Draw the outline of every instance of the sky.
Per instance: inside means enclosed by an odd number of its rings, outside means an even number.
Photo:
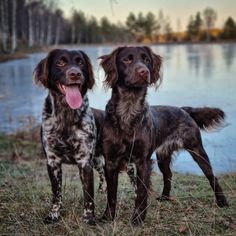
[[[74,8],[78,10],[82,10],[87,16],[94,16],[98,19],[104,16],[108,17],[110,21],[115,23],[120,22],[125,23],[126,18],[130,12],[134,12],[136,14],[140,12],[146,13],[150,11],[157,15],[160,10],[162,10],[165,16],[169,16],[171,25],[174,30],[177,29],[177,22],[180,21],[180,26],[178,26],[181,30],[185,30],[188,22],[191,15],[195,15],[197,11],[203,12],[206,7],[210,7],[216,10],[218,17],[216,24],[217,27],[222,27],[224,23],[228,16],[232,16],[236,21],[236,0],[58,0],[58,6],[65,12],[65,16],[69,18],[70,17],[71,9]]]

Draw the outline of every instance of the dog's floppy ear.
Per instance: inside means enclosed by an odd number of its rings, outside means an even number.
[[[111,54],[100,56],[99,59],[101,59],[100,65],[101,65],[104,70],[105,74],[105,78],[104,83],[106,86],[111,88],[114,87],[114,86],[118,79],[118,73],[117,69],[116,62],[117,55],[121,48],[120,46],[119,48],[115,49]]]
[[[93,71],[92,65],[90,59],[87,55],[87,54],[80,50],[80,52],[83,56],[84,60],[85,60],[88,72],[88,79],[86,80],[86,84],[88,89],[92,89],[95,83],[95,81]]]
[[[48,53],[47,57],[46,57],[40,61],[34,70],[33,75],[34,82],[39,85],[43,85],[44,87],[48,88],[49,80],[50,69],[53,57],[59,52],[62,50],[60,49],[53,49]]]
[[[39,85],[44,85],[42,86],[47,87],[48,85],[48,78],[49,74],[48,67],[48,57],[47,57],[43,59],[38,63],[38,64],[34,70],[33,75],[33,79],[35,83]]]
[[[162,64],[162,60],[161,56],[158,55],[153,52],[149,47],[145,46],[144,47],[145,49],[148,53],[152,59],[152,63],[151,61],[152,66],[150,76],[151,74],[151,85],[157,84],[158,81],[160,85],[162,78],[160,74],[160,69]]]

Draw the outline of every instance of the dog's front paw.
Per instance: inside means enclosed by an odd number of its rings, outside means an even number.
[[[143,218],[142,220],[143,216],[142,218],[139,214],[133,214],[131,222],[133,226],[139,226],[143,224]]]
[[[224,195],[220,196],[217,200],[217,202],[216,202],[218,206],[222,208],[223,207],[229,207],[229,205]]]
[[[89,225],[96,225],[96,222],[95,217],[91,217],[83,216],[83,222]]]
[[[60,216],[58,214],[56,215],[50,212],[46,218],[44,219],[44,223],[47,224],[55,223],[59,221],[60,220]]]
[[[102,182],[104,183],[100,183],[98,188],[98,192],[101,193],[106,193],[107,189],[107,185],[106,182]]]
[[[114,220],[114,216],[113,218],[110,213],[106,211],[99,220],[99,221],[104,222],[112,222]]]
[[[83,222],[89,225],[96,225],[95,215],[94,214],[94,210],[90,209],[86,209],[85,207],[83,217]]]
[[[157,200],[162,201],[171,201],[175,202],[176,201],[176,197],[174,196],[170,196],[162,195],[161,197],[157,197]]]

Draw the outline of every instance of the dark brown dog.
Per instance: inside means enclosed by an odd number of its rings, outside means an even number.
[[[119,47],[110,54],[101,57],[101,64],[105,72],[105,84],[112,89],[112,95],[106,107],[106,113],[102,140],[105,159],[105,173],[107,184],[108,203],[102,219],[107,220],[113,220],[115,216],[116,203],[117,199],[117,188],[119,171],[128,163],[134,162],[137,170],[137,186],[135,204],[132,219],[132,223],[136,225],[142,222],[146,216],[148,194],[150,184],[151,162],[151,154],[156,151],[158,158],[158,164],[163,175],[164,183],[164,187],[162,197],[168,200],[171,187],[171,171],[169,167],[172,153],[180,149],[186,149],[198,164],[208,179],[216,197],[217,203],[220,207],[227,206],[227,201],[217,180],[213,173],[208,157],[202,145],[201,137],[199,128],[208,128],[219,125],[224,116],[224,112],[216,108],[181,108],[166,106],[149,106],[146,101],[146,97],[148,86],[157,84],[160,80],[159,72],[161,65],[161,57],[155,54],[147,47]]]
[[[91,64],[87,55],[82,51],[72,51],[57,49],[49,53],[47,57],[38,64],[35,70],[35,82],[41,84],[48,89],[48,95],[45,101],[42,118],[41,138],[44,151],[47,158],[47,168],[51,183],[53,195],[52,206],[45,221],[47,224],[58,220],[60,216],[60,210],[62,203],[61,186],[62,188],[62,163],[73,164],[78,166],[83,187],[84,197],[84,211],[83,218],[84,222],[91,224],[95,224],[94,207],[93,163],[97,164],[96,168],[102,176],[103,168],[101,158],[101,150],[98,139],[100,131],[100,125],[103,121],[103,113],[98,110],[91,111],[86,93],[88,89],[92,89],[94,82],[94,78]]]

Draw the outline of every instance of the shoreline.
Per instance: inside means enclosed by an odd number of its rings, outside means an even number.
[[[25,59],[29,57],[30,54],[41,52],[46,52],[51,50],[53,48],[49,47],[34,47],[32,48],[26,48],[20,49],[13,53],[12,54],[8,53],[3,54],[2,52],[0,55],[0,63],[8,62],[9,61],[21,59]]]
[[[27,53],[19,52],[15,52],[17,53],[9,54],[4,54],[0,55],[0,63],[2,63],[13,60],[22,59],[28,58],[28,54]]]

